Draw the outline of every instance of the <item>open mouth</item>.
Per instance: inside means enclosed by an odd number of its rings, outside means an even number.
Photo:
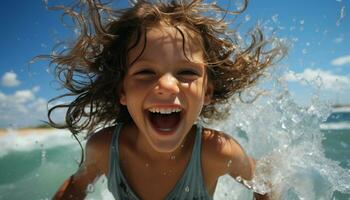
[[[181,120],[181,109],[149,109],[148,112],[148,116],[150,123],[151,121],[152,126],[158,133],[166,135],[169,134],[173,133],[174,131],[178,126]]]

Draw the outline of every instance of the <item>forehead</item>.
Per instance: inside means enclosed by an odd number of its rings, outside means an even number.
[[[134,48],[129,51],[128,56],[128,62],[131,63],[136,59],[144,58],[148,59],[152,59],[156,58],[161,59],[178,59],[187,60],[194,62],[203,63],[203,55],[204,57],[200,36],[190,29],[183,26],[178,26],[176,29],[174,26],[170,26],[163,23],[161,23],[150,27],[147,27],[145,31],[142,32],[141,37],[138,43]]]

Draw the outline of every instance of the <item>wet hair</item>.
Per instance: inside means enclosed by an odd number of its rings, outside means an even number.
[[[199,36],[200,44],[204,54],[204,59],[208,75],[209,82],[213,87],[211,103],[204,106],[200,115],[203,120],[208,122],[224,118],[226,113],[217,107],[227,107],[228,99],[250,87],[264,74],[264,69],[272,64],[281,54],[279,47],[273,47],[264,37],[262,31],[255,29],[251,34],[250,44],[245,47],[240,46],[240,41],[229,32],[234,32],[225,21],[225,16],[239,14],[246,9],[248,0],[244,0],[240,10],[233,12],[224,9],[213,3],[206,3],[201,0],[189,0],[165,2],[154,2],[143,0],[134,0],[131,7],[122,9],[113,9],[109,4],[96,0],[85,0],[68,7],[62,6],[50,7],[54,9],[62,9],[64,13],[72,18],[79,33],[74,44],[69,48],[55,54],[49,55],[50,65],[54,65],[57,79],[68,92],[51,100],[52,101],[67,97],[73,97],[72,102],[58,104],[50,108],[48,112],[49,124],[57,128],[67,128],[75,135],[83,130],[90,132],[100,126],[106,126],[121,122],[126,122],[132,120],[125,106],[121,105],[118,96],[123,78],[130,65],[127,61],[128,54],[141,40],[146,38],[144,30],[162,22],[177,29],[181,33],[183,40],[183,49],[187,40],[185,32],[190,31]],[[52,118],[53,112],[57,109],[66,109],[64,124],[56,123]],[[146,45],[145,41],[140,57]],[[216,18],[219,13],[222,17]]]

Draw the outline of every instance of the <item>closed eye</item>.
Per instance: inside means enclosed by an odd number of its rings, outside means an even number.
[[[156,73],[151,70],[144,69],[146,70],[141,70],[134,73],[134,75],[153,75]]]
[[[199,75],[198,72],[191,70],[184,70],[182,71],[181,71],[177,74],[181,75],[185,75],[198,76]]]

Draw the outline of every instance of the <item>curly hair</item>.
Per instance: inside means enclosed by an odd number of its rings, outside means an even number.
[[[75,98],[70,103],[55,105],[48,110],[49,125],[58,128],[68,128],[74,135],[85,130],[90,131],[101,125],[103,126],[120,122],[132,120],[125,106],[120,104],[118,94],[124,76],[128,69],[127,55],[142,39],[142,33],[146,28],[161,22],[171,25],[179,30],[185,43],[186,39],[183,32],[187,29],[198,35],[201,41],[206,67],[209,74],[208,78],[214,89],[211,103],[203,107],[200,117],[205,120],[210,121],[224,118],[225,114],[217,109],[217,105],[224,106],[230,97],[255,84],[259,77],[263,75],[264,69],[272,64],[281,55],[279,47],[271,47],[271,43],[264,39],[262,31],[256,29],[251,34],[251,43],[245,48],[240,46],[236,38],[229,34],[230,30],[224,19],[227,14],[236,15],[246,10],[248,0],[243,0],[243,5],[240,10],[233,12],[223,9],[214,3],[208,4],[202,0],[161,2],[154,2],[143,0],[134,0],[132,6],[124,9],[114,10],[107,4],[97,0],[85,0],[77,3],[70,7],[58,6],[50,8],[55,9],[62,9],[65,15],[71,16],[79,31],[76,41],[72,47],[57,54],[49,55],[50,65],[54,65],[56,76],[61,83],[69,92],[50,100],[53,101],[67,96]],[[55,123],[52,119],[53,110],[67,108],[64,124]],[[219,13],[223,16],[220,20],[210,16]],[[179,26],[185,27],[185,30],[177,28]],[[266,49],[270,44],[270,49]]]

